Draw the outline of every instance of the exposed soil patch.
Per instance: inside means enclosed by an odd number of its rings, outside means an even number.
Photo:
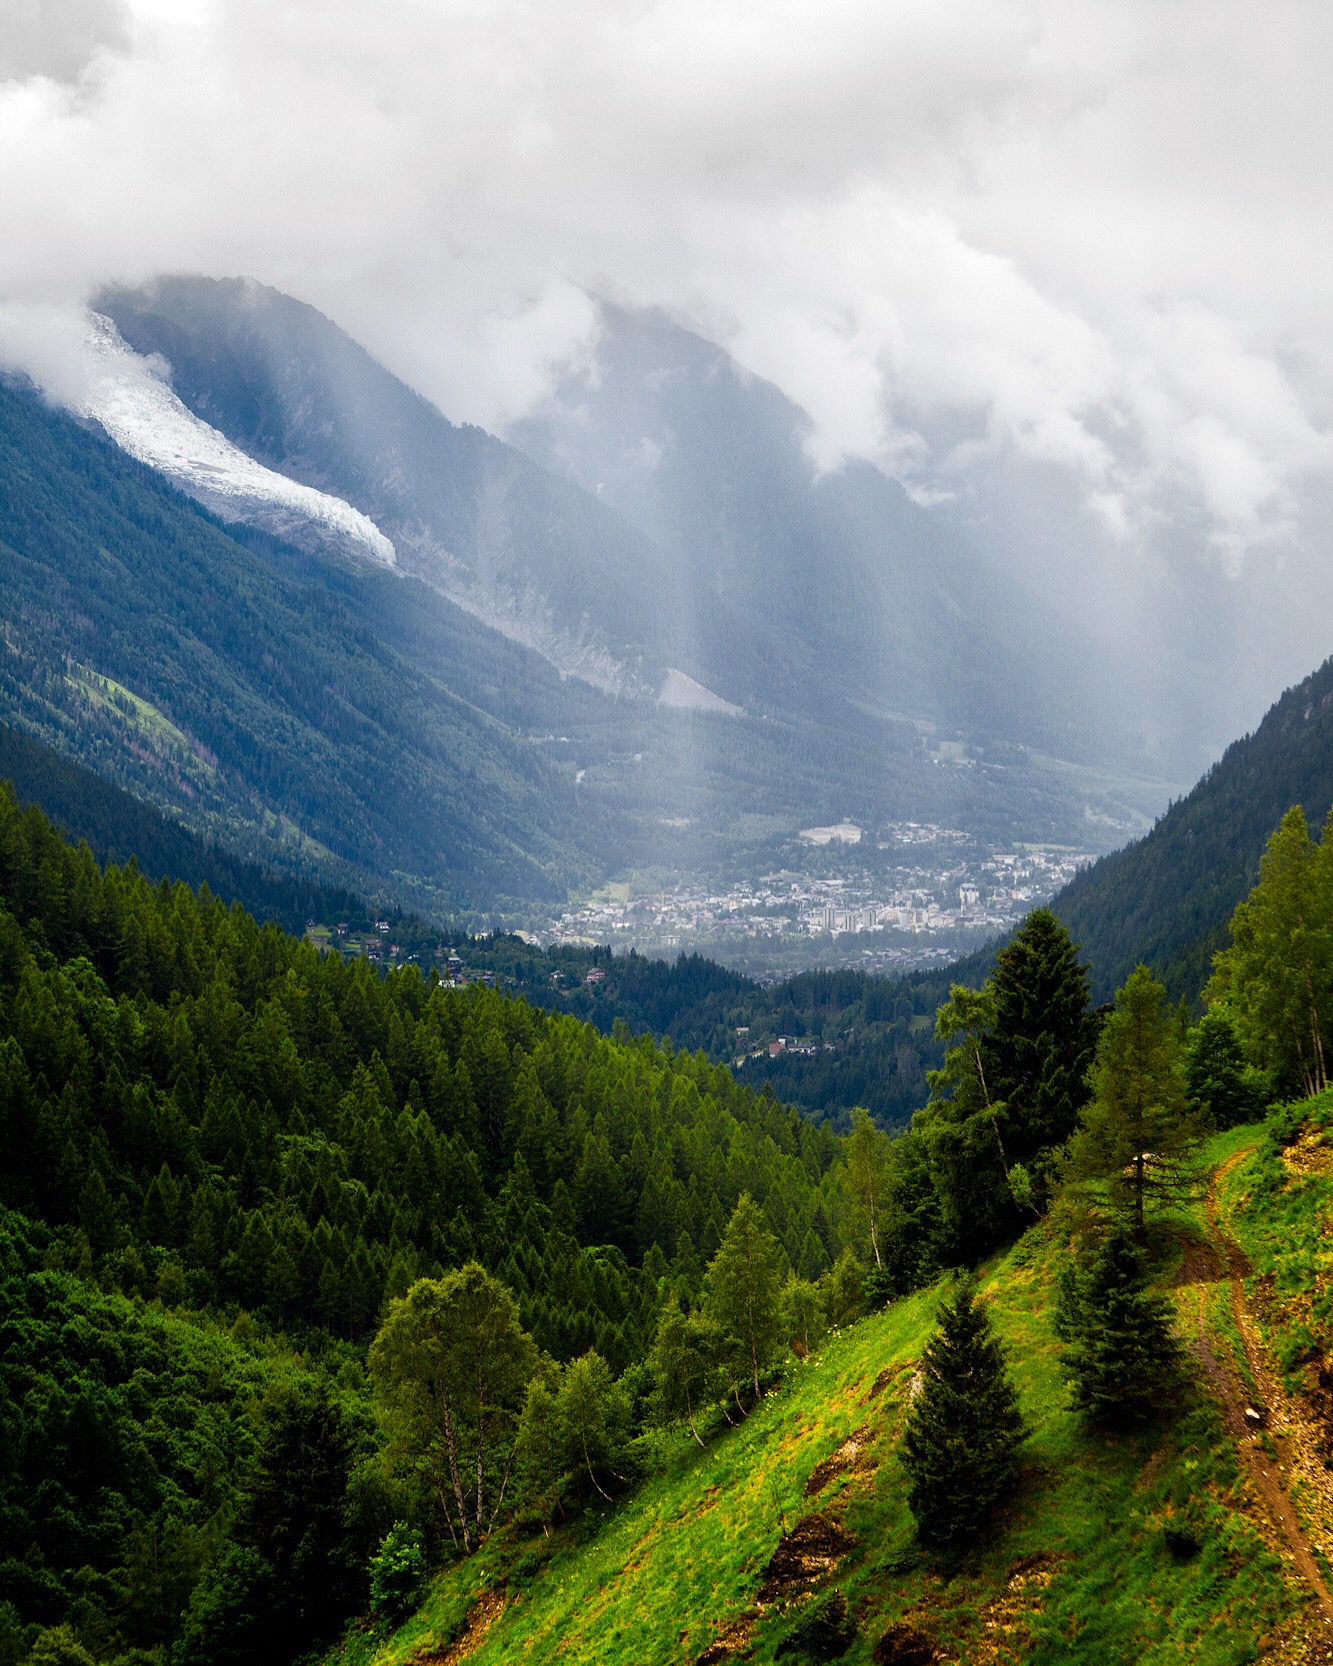
[[[897,1368],[893,1366],[884,1368],[877,1376],[869,1391],[868,1398],[873,1399],[879,1396],[889,1385],[893,1381]]]
[[[504,1611],[506,1598],[503,1589],[497,1588],[483,1592],[468,1610],[463,1631],[454,1641],[444,1647],[427,1649],[413,1656],[408,1666],[455,1666],[468,1658],[478,1649],[491,1627]]]
[[[851,1435],[829,1456],[816,1465],[805,1485],[804,1494],[806,1498],[813,1498],[841,1474],[851,1472],[861,1473],[871,1471],[878,1465],[869,1452],[870,1434],[868,1425],[864,1425]]]
[[[1288,1174],[1297,1179],[1324,1177],[1333,1172],[1333,1145],[1326,1144],[1323,1129],[1311,1124],[1305,1124],[1292,1144],[1282,1150],[1281,1161]]]
[[[968,1652],[969,1666],[1009,1666],[1025,1659],[1031,1638],[1031,1621],[1040,1610],[1045,1591],[1058,1571],[1062,1557],[1039,1554],[1019,1559],[1009,1569],[1004,1592],[986,1604],[981,1613],[981,1633]]]
[[[871,1657],[876,1666],[931,1666],[939,1658],[935,1647],[925,1635],[904,1621],[890,1626],[876,1643]]]
[[[735,1659],[748,1651],[756,1614],[752,1611],[743,1615],[718,1636],[696,1659],[695,1666],[720,1666],[720,1663]]]
[[[789,1601],[812,1590],[855,1544],[855,1538],[829,1515],[815,1512],[799,1521],[792,1531],[781,1539],[766,1569],[756,1600],[760,1606]]]

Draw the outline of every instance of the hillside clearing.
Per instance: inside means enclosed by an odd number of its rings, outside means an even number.
[[[795,1365],[742,1425],[718,1435],[705,1453],[673,1435],[666,1470],[641,1484],[621,1505],[543,1538],[499,1535],[474,1559],[444,1571],[421,1612],[387,1641],[353,1633],[336,1657],[340,1666],[402,1666],[425,1661],[606,1663],[768,1661],[793,1657],[787,1634],[829,1594],[841,1595],[857,1631],[844,1657],[848,1662],[1089,1663],[1312,1661],[1313,1604],[1252,1488],[1217,1404],[1203,1392],[1192,1395],[1171,1425],[1124,1437],[1089,1431],[1069,1408],[1051,1325],[1055,1251],[1035,1233],[989,1267],[983,1284],[1031,1426],[1017,1495],[974,1551],[953,1562],[930,1558],[917,1545],[895,1450],[919,1353],[931,1331],[939,1289],[907,1299],[835,1336],[813,1360]],[[1197,1325],[1200,1299],[1207,1303],[1210,1338],[1221,1285],[1181,1285],[1184,1323]],[[1220,1161],[1237,1142],[1225,1136],[1211,1156]]]

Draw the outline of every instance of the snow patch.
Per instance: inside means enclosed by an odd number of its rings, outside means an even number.
[[[74,407],[80,415],[96,420],[121,449],[161,473],[223,520],[257,525],[302,545],[314,541],[393,568],[397,563],[394,545],[368,517],[340,498],[291,480],[255,461],[216,430],[192,413],[163,380],[159,365],[132,352],[109,319],[91,313],[85,343],[94,371]]]
[[[675,668],[668,668],[665,680],[658,696],[658,704],[675,709],[704,710],[736,717],[744,716],[743,709],[725,700],[691,677]]]

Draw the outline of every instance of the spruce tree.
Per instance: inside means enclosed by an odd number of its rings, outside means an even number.
[[[1191,1110],[1175,1032],[1170,1016],[1163,1009],[1164,989],[1141,964],[1117,994],[1115,1009],[1104,1025],[1091,1078],[1093,1094],[1065,1158],[1065,1177],[1074,1184],[1103,1184],[1114,1208],[1131,1223],[1137,1243],[1146,1242],[1146,1215],[1149,1204],[1167,1205],[1188,1196],[1191,1180],[1188,1163],[1199,1134],[1197,1118]]]
[[[1073,1383],[1075,1404],[1095,1422],[1109,1425],[1131,1423],[1149,1417],[1166,1402],[1179,1378],[1182,1353],[1168,1299],[1149,1290],[1143,1253],[1122,1226],[1111,1231],[1084,1265],[1071,1259],[1062,1275],[1056,1319],[1057,1333],[1067,1344],[1063,1360]]]
[[[930,1074],[931,1100],[913,1123],[925,1143],[949,1253],[969,1262],[1021,1231],[1047,1197],[1054,1164],[1053,1153],[1073,1131],[1088,1094],[1087,1073],[1095,1051],[1098,1023],[1089,1005],[1088,975],[1065,928],[1048,908],[1031,912],[979,991],[956,985],[937,1014],[936,1034],[948,1043],[943,1068]]]
[[[1191,1033],[1185,1055],[1186,1076],[1190,1097],[1216,1128],[1222,1130],[1259,1119],[1263,1111],[1263,1095],[1258,1072],[1247,1066],[1233,1022],[1224,1007],[1216,1007],[1205,1015]]]
[[[1003,1351],[971,1281],[941,1308],[938,1331],[925,1348],[921,1368],[922,1381],[902,1440],[902,1460],[909,1477],[908,1501],[923,1540],[945,1545],[974,1536],[987,1513],[1013,1483],[1017,1451],[1027,1433],[1007,1371]]]

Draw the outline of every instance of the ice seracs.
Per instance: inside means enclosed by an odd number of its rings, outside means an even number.
[[[76,406],[78,414],[96,421],[123,450],[162,474],[220,518],[258,526],[301,545],[330,545],[350,555],[392,567],[397,565],[394,545],[367,516],[339,497],[292,480],[260,464],[195,415],[179,399],[159,374],[158,365],[132,352],[110,320],[94,312],[85,339],[92,373]]]

